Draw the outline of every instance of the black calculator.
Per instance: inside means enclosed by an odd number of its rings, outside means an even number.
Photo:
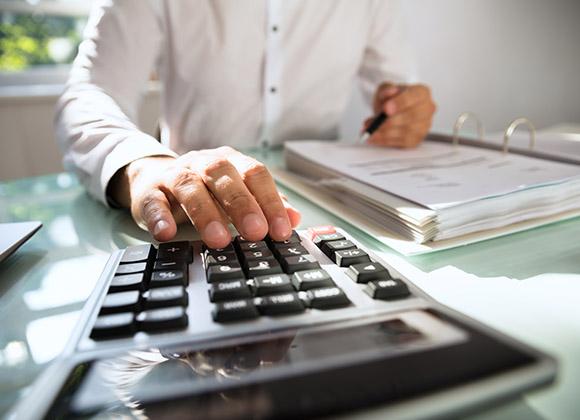
[[[331,226],[321,226],[294,232],[290,238],[279,243],[267,237],[257,243],[238,236],[224,249],[209,249],[200,241],[186,241],[132,246],[113,253],[86,308],[66,353],[37,381],[34,403],[22,403],[16,410],[22,418],[88,418],[114,416],[159,419],[301,418],[385,408],[392,418],[424,418],[456,416],[552,382],[557,371],[554,359],[435,302],[389,264],[353,239],[345,231]]]

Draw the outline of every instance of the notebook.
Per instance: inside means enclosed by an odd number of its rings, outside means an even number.
[[[418,149],[402,150],[351,144],[344,142],[333,143],[317,141],[288,142],[285,149],[286,167],[293,175],[276,173],[279,181],[294,189],[310,189],[308,197],[312,199],[312,194],[325,195],[314,201],[341,216],[356,225],[363,224],[381,241],[406,255],[413,255],[475,242],[580,215],[580,165],[569,158],[550,157],[543,153],[513,150],[509,153],[503,153],[497,145],[486,143],[483,148],[478,142],[452,145],[450,137],[431,136]]]

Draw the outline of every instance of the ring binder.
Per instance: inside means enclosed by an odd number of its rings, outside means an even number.
[[[471,112],[462,112],[457,119],[454,125],[453,134],[453,146],[457,146],[459,143],[459,132],[462,127],[467,120],[471,118],[475,120],[477,125],[478,136],[480,141],[483,141],[484,137],[484,130],[483,125],[479,117],[475,113]]]
[[[524,117],[520,117],[512,121],[507,128],[504,133],[503,149],[503,153],[508,153],[508,147],[509,141],[513,133],[519,125],[525,124],[528,128],[530,135],[530,144],[529,149],[532,150],[535,148],[536,130],[534,125],[529,119]]]

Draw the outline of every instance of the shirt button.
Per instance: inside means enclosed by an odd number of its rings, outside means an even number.
[[[278,31],[278,27],[275,25],[273,26],[271,27],[273,28],[271,28],[273,32],[277,32]]]
[[[273,94],[277,92],[277,91],[276,87],[272,86],[271,88],[270,86],[270,92],[273,93]]]

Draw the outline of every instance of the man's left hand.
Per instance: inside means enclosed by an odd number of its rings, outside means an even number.
[[[427,134],[432,124],[433,116],[436,110],[436,105],[433,101],[429,87],[422,85],[396,85],[389,83],[382,83],[376,91],[373,103],[375,115],[383,111],[389,117],[370,137],[368,141],[371,144],[402,148],[408,148],[415,147],[420,144]],[[374,117],[365,120],[363,131],[368,126]]]

